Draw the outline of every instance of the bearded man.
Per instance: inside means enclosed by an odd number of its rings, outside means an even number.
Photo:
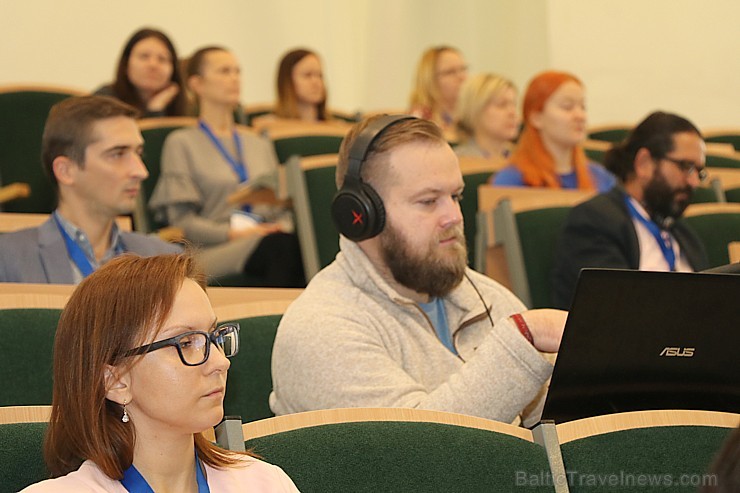
[[[455,412],[508,422],[521,419],[528,425],[539,420],[537,404],[553,368],[545,353],[557,352],[567,313],[557,310],[527,310],[521,301],[498,283],[468,268],[460,203],[464,185],[457,157],[433,122],[412,117],[383,115],[358,123],[342,142],[336,176],[338,191],[331,210],[340,233],[340,252],[334,262],[317,274],[282,318],[273,348],[271,409],[278,415],[320,409],[350,407],[409,407]]]
[[[556,250],[553,277],[554,307],[569,308],[580,269],[588,267],[633,269],[659,271],[697,271],[707,268],[708,262],[705,250],[699,238],[680,218],[690,202],[694,190],[706,178],[704,141],[698,129],[688,120],[678,115],[655,111],[632,130],[626,140],[610,149],[605,157],[605,165],[621,182],[611,190],[575,207],[568,216]]]

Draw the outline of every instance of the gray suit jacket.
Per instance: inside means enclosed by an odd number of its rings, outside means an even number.
[[[51,218],[38,227],[0,235],[0,282],[48,283],[57,284],[70,284],[74,282],[74,277],[64,240],[54,220]],[[122,232],[122,238],[127,251],[143,256],[150,256],[159,254],[176,253],[182,251],[179,246],[167,243],[161,240],[136,233]]]

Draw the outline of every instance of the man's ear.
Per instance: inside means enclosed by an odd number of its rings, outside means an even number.
[[[76,173],[80,170],[80,166],[74,161],[66,156],[57,156],[52,163],[52,170],[59,184],[70,185],[74,183]]]
[[[640,148],[635,155],[634,164],[635,177],[642,183],[646,183],[651,180],[657,166],[655,161],[647,148]]]
[[[106,398],[111,401],[123,405],[123,403],[128,403],[132,401],[130,381],[130,372],[126,371],[122,373],[119,368],[110,365],[106,365],[105,374],[105,380]]]

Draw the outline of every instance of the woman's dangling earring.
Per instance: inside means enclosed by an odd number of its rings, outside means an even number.
[[[126,410],[126,403],[124,400],[123,405],[123,414],[121,418],[121,421],[124,423],[128,423],[130,420],[129,416]]]

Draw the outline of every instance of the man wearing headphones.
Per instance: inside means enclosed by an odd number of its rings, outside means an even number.
[[[496,282],[468,268],[460,205],[464,184],[456,156],[434,123],[408,116],[386,116],[373,117],[354,126],[341,145],[336,177],[338,192],[332,205],[332,216],[340,232],[340,252],[334,262],[321,271],[285,313],[277,333],[272,359],[273,389],[269,404],[276,415],[319,409],[347,407],[411,407],[455,412],[510,422],[521,416],[527,425],[539,419],[536,403],[553,368],[543,354],[558,350],[566,314],[556,310],[527,310],[520,300]]]

